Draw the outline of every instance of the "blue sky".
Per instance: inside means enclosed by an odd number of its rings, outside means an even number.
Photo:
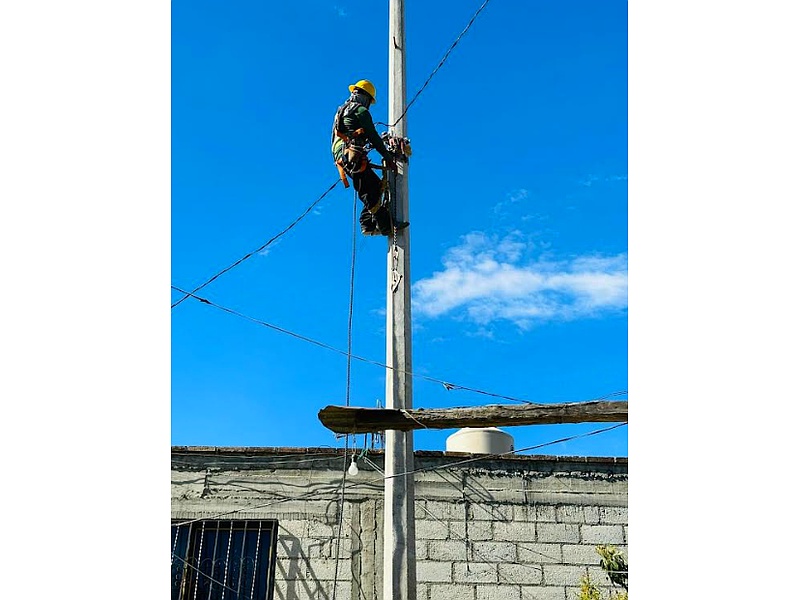
[[[491,1],[408,113],[408,132],[413,148],[409,177],[414,372],[483,391],[539,402],[579,401],[619,394],[628,389],[628,169],[627,2],[513,1]],[[172,1],[171,79],[171,282],[189,290],[263,244],[302,214],[337,178],[329,154],[330,123],[350,84],[367,77],[378,87],[373,119],[387,122],[388,2],[218,2]],[[346,360],[342,356],[189,299],[171,310],[171,442],[177,445],[342,446],[316,419],[320,407],[346,402]],[[340,349],[346,349],[353,206],[352,191],[339,186],[287,234],[198,292],[217,304]],[[411,2],[406,3],[407,88],[411,99],[482,2]],[[353,331],[353,354],[384,363],[386,241],[358,236]],[[627,426],[610,432],[541,448],[541,454],[627,456]],[[413,402],[417,408],[471,406],[500,401],[415,378]],[[384,370],[354,360],[350,404],[371,407],[384,397]],[[518,449],[600,429],[602,423],[509,428]],[[421,431],[414,436],[416,449],[443,449],[449,431]]]

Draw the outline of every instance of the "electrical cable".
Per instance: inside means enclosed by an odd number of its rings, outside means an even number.
[[[262,251],[294,227],[298,223],[329,193],[334,189],[339,182],[338,178],[330,187],[307,208],[299,217],[283,230],[274,236],[257,249],[244,256],[213,276],[204,283],[192,290],[192,292],[183,292],[185,295],[177,301],[171,305],[171,308],[175,308],[194,293],[202,289],[226,272],[232,269],[254,255]]]
[[[205,298],[200,297],[191,292],[186,291],[173,285],[172,288],[216,309],[290,336],[353,359],[387,369],[393,369],[393,367],[377,361],[359,356],[307,337],[258,319],[246,315],[215,303]],[[428,376],[403,370],[407,375],[442,385],[448,390],[462,390],[522,403],[543,406],[547,403],[535,403],[531,401],[485,391],[448,382]]]
[[[448,59],[451,53],[474,23],[478,16],[488,4],[490,0],[485,0],[471,18],[466,26],[456,38],[423,84],[406,106],[403,112],[390,128],[394,128],[405,116],[408,111]],[[292,223],[285,229],[257,249],[251,252],[216,274],[199,286],[193,289],[192,294],[202,289],[226,272],[232,269],[255,254],[259,253],[295,226],[301,220],[331,191],[335,188],[339,180],[333,184]],[[185,293],[183,297],[170,306],[174,308],[190,297],[191,293]],[[389,126],[385,123],[377,122],[376,124]]]
[[[175,286],[170,286],[175,290],[189,295],[200,302],[222,311],[295,338],[359,361],[386,369],[393,369],[393,367],[377,361],[359,356],[307,337],[255,318],[248,316],[195,295],[193,292],[187,292]],[[506,395],[499,394],[448,382],[429,376],[408,371],[400,371],[412,377],[443,385],[447,391],[458,390],[467,391],[486,396],[537,406],[547,406],[547,403],[539,403]],[[627,390],[622,390],[609,393],[602,397],[592,399],[597,400],[620,395],[627,394]]]
[[[462,38],[471,27],[479,15],[491,0],[485,0],[483,3],[473,15],[467,25],[457,37],[445,53],[437,66],[433,70],[419,90],[417,91],[400,116],[391,126],[385,123],[379,122],[375,124],[379,125],[384,125],[393,129],[403,119],[410,108],[415,102],[420,95],[447,60],[450,54],[458,44]]]
[[[377,484],[391,478],[426,472],[432,472],[479,461],[495,459],[512,454],[523,452],[594,435],[606,432],[628,424],[624,422],[608,427],[593,431],[518,449],[503,453],[482,455],[474,458],[438,466],[418,469],[398,474],[388,477],[384,476],[377,478],[353,483],[345,486],[345,490],[357,487]],[[280,498],[263,504],[251,505],[219,513],[209,516],[200,517],[172,524],[177,527],[205,520],[212,520],[220,517],[247,511],[251,511],[291,501],[302,500],[326,491],[330,493],[339,493],[339,483],[333,488],[318,488],[296,496]]]

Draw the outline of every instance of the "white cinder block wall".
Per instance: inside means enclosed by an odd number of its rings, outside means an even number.
[[[627,554],[627,459],[530,456],[487,460],[447,467],[465,456],[419,451],[415,455],[416,468],[433,469],[416,475],[417,600],[573,600],[586,570],[603,589],[609,586],[594,546],[613,543]],[[380,474],[361,460],[359,475],[345,479],[344,508],[340,531],[338,518],[344,465],[341,450],[281,448],[218,448],[174,447],[173,452],[172,485],[172,512],[175,519],[210,517],[226,511],[237,511],[226,518],[275,519],[279,522],[274,600],[377,600],[382,600],[383,565],[383,485]],[[383,469],[383,453],[370,451],[368,458]]]

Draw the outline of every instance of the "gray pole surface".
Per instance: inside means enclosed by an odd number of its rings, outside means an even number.
[[[413,433],[388,430],[386,434],[385,459],[384,530],[384,561],[383,600],[416,600],[416,564],[414,506],[414,475],[396,477],[396,475],[414,470]],[[387,408],[412,409],[411,354],[411,340],[409,226],[389,238],[387,269],[387,360],[386,391]],[[388,123],[393,124],[404,112],[406,99],[404,0],[390,0],[389,17],[389,101]],[[397,161],[398,169],[396,174],[389,173],[389,183],[394,185],[394,199],[397,221],[409,221],[407,168],[409,164]],[[402,137],[407,137],[406,116],[390,133]]]

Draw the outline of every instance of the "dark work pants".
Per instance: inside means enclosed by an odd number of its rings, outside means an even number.
[[[358,196],[364,205],[360,218],[362,233],[371,233],[377,231],[384,235],[389,235],[391,231],[391,224],[388,210],[384,207],[380,207],[373,213],[369,209],[375,210],[376,205],[380,205],[381,199],[381,180],[369,166],[365,171],[351,175],[354,188]]]

